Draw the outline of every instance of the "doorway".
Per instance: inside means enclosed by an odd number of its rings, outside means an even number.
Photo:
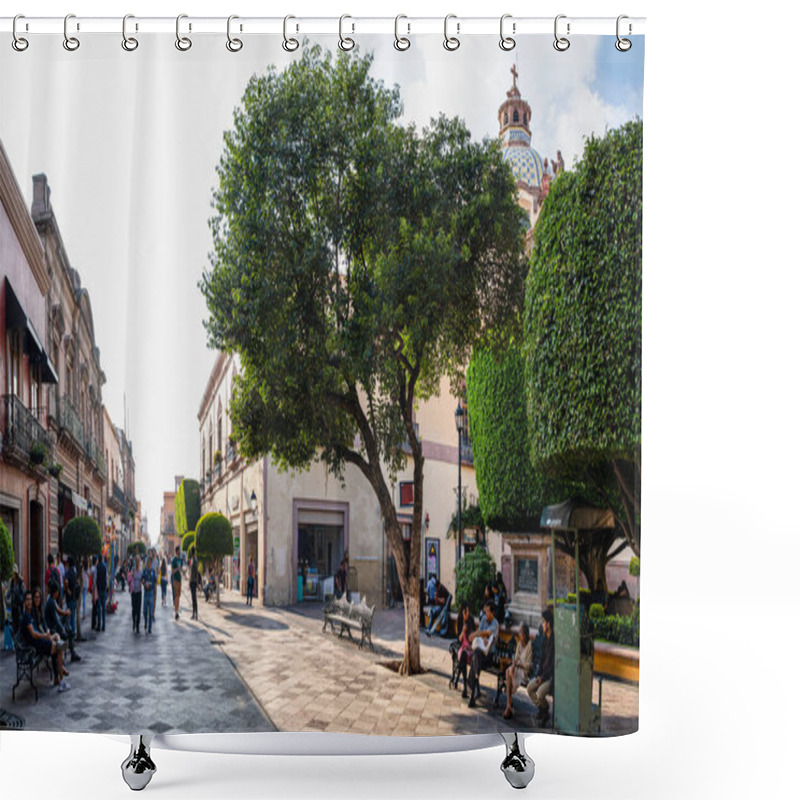
[[[29,555],[29,569],[30,587],[33,588],[37,586],[42,587],[45,569],[44,540],[44,511],[42,505],[32,500],[29,504],[29,528],[28,537],[30,550]]]

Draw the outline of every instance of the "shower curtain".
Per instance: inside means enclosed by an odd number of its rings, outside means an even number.
[[[613,34],[573,36],[459,37],[453,20],[442,34],[392,35],[302,35],[287,20],[283,35],[247,35],[233,19],[226,34],[138,33],[132,18],[125,39],[108,33],[30,36],[27,48],[0,47],[2,449],[0,453],[0,532],[7,606],[16,657],[0,659],[3,713],[29,730],[174,733],[308,731],[406,736],[532,731],[611,736],[638,729],[641,391],[641,205],[644,36],[632,36],[629,49]],[[16,662],[29,649],[45,665],[20,679]]]

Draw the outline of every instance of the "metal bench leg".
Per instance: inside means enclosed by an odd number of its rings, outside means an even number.
[[[150,744],[154,735],[131,735],[131,750],[129,755],[123,762],[121,766],[123,779],[132,790],[139,791],[145,788],[149,783],[156,771],[156,766],[150,757]]]
[[[506,757],[501,764],[501,770],[512,787],[518,789],[526,788],[535,775],[535,765],[531,757],[525,752],[523,735],[515,733],[502,733],[502,737],[506,746]]]

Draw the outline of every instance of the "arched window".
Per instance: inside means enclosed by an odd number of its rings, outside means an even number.
[[[519,120],[519,115],[518,110],[515,109],[513,113],[513,122],[518,124]]]

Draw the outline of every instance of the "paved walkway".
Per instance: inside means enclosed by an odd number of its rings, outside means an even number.
[[[115,733],[185,733],[239,731],[274,731],[274,727],[238,676],[234,667],[224,653],[212,643],[207,627],[190,620],[185,597],[179,622],[175,620],[171,605],[162,607],[158,598],[152,634],[134,634],[132,628],[129,593],[117,593],[118,612],[107,616],[106,631],[99,634],[90,630],[91,620],[86,618],[83,633],[89,640],[75,646],[82,659],[79,663],[68,663],[70,691],[57,693],[46,670],[37,671],[34,681],[40,693],[38,703],[28,682],[24,680],[16,690],[16,702],[10,697],[17,676],[14,653],[0,652],[0,707],[24,719],[28,730]]]
[[[448,639],[427,638],[421,630],[421,658],[426,674],[402,679],[383,664],[402,657],[404,638],[404,619],[402,609],[376,610],[373,628],[375,654],[329,632],[322,633],[322,609],[317,603],[284,608],[247,607],[239,595],[223,591],[221,609],[200,600],[200,619],[236,668],[278,730],[319,731],[410,736],[502,732],[533,729],[534,708],[523,690],[515,696],[516,717],[508,722],[502,718],[503,703],[496,711],[492,705],[496,678],[487,675],[482,682],[484,692],[475,709],[469,709],[460,692],[447,688],[451,671]],[[603,685],[602,734],[630,733],[638,728],[638,687],[606,680]],[[595,700],[599,688],[595,680]]]

